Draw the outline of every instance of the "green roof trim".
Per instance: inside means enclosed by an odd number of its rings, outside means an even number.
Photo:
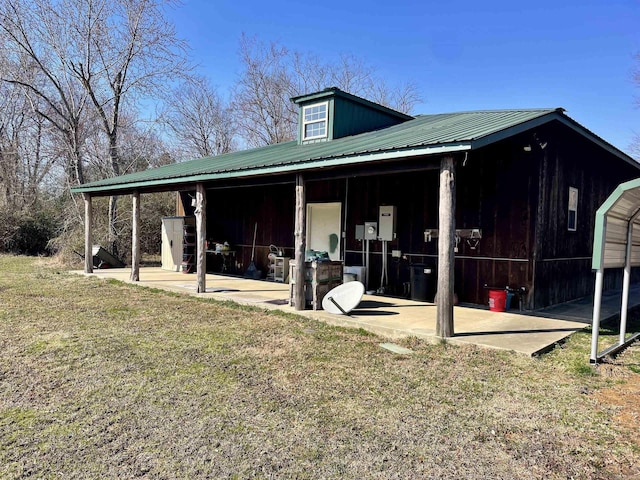
[[[626,260],[621,254],[623,247],[626,251],[629,229],[633,225],[634,235],[632,241],[632,248],[635,247],[631,257],[633,267],[639,265],[640,249],[637,238],[640,233],[640,179],[635,179],[620,184],[596,211],[592,260],[592,269],[597,270],[609,268],[618,268],[623,267]],[[612,229],[612,232],[607,232],[608,227]]]
[[[426,155],[432,155],[466,151],[477,149],[540,125],[557,120],[593,140],[612,153],[630,163],[637,165],[634,160],[566,116],[561,109],[523,109],[519,110],[497,110],[423,115],[391,127],[323,142],[300,145],[294,141],[183,162],[88,183],[72,188],[73,193],[108,194],[115,191],[128,192],[140,188],[205,181],[210,181],[298,172],[333,167],[345,166]]]

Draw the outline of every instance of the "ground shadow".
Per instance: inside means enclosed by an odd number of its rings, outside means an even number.
[[[384,310],[364,310],[356,309],[352,311],[350,316],[382,316],[399,315],[399,312],[392,312]]]
[[[455,333],[453,337],[485,336],[490,335],[520,334],[539,333],[571,332],[575,332],[580,330],[580,328],[568,328],[558,328],[538,329],[516,330],[498,330],[494,331],[474,332],[469,332]]]
[[[276,305],[287,305],[289,304],[289,300],[285,299],[272,299],[274,300],[269,300],[262,302],[265,303]]]

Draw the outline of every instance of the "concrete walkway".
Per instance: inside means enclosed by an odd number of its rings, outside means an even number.
[[[196,275],[166,271],[155,267],[141,269],[139,285],[207,298],[232,301],[242,304],[294,313],[338,326],[361,328],[391,339],[413,336],[436,343],[441,339],[435,335],[436,323],[436,305],[404,299],[372,295],[365,295],[359,306],[348,316],[309,310],[298,312],[288,304],[290,286],[286,284],[235,277],[207,274],[207,293],[196,294]],[[547,351],[573,333],[584,328],[591,322],[591,304],[587,299],[573,304],[564,304],[539,312],[492,312],[487,309],[461,306],[454,307],[455,336],[447,341],[458,344],[472,344],[484,347],[508,350],[531,356]],[[107,269],[95,271],[93,275],[100,278],[115,279],[129,283],[130,269]],[[615,294],[603,297],[603,320],[611,312],[618,313],[619,303],[615,304]],[[631,304],[640,304],[640,286],[633,291]]]

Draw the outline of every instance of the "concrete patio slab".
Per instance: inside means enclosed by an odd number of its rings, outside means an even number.
[[[168,271],[155,267],[141,268],[138,285],[201,297],[232,301],[238,303],[303,315],[332,325],[364,329],[390,339],[413,336],[432,342],[442,341],[436,334],[436,308],[434,304],[374,295],[365,295],[359,306],[348,316],[331,314],[324,311],[297,311],[289,305],[289,285],[280,283],[211,274],[207,274],[207,293],[196,293],[196,275]],[[516,312],[492,312],[487,309],[459,306],[454,308],[455,336],[446,340],[458,344],[471,344],[490,348],[508,350],[531,356],[547,351],[573,333],[586,327],[584,318],[560,319],[551,317],[552,313],[546,312],[545,316]],[[99,278],[114,279],[129,283],[130,268],[97,270],[92,275]],[[85,275],[80,270],[74,273]]]

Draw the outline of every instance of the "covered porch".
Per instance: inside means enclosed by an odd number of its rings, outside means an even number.
[[[413,336],[430,342],[438,342],[443,339],[436,334],[437,308],[435,304],[375,295],[365,295],[360,304],[349,316],[332,314],[321,310],[297,310],[289,304],[289,284],[222,275],[207,274],[207,287],[205,293],[198,293],[198,280],[191,275],[163,270],[158,267],[144,267],[139,282],[130,280],[131,268],[96,270],[87,276],[121,281],[198,297],[233,302],[265,309],[297,314],[333,325],[351,328],[360,328],[390,339],[396,339]],[[553,317],[553,311],[545,311],[544,316],[516,312],[493,312],[485,309],[455,305],[456,332],[446,341],[456,344],[473,344],[481,347],[513,351],[531,357],[547,351],[573,333],[587,327],[579,309],[573,312],[573,321]],[[584,311],[588,323],[591,308]]]

